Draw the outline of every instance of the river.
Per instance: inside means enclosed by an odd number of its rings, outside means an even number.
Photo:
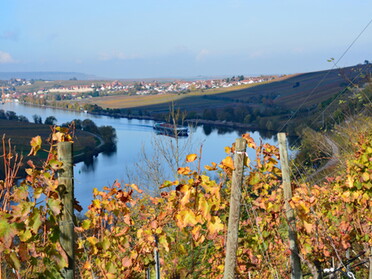
[[[32,116],[36,114],[41,116],[44,121],[47,116],[55,116],[59,125],[74,119],[92,119],[98,126],[111,125],[116,129],[118,139],[116,152],[109,154],[100,154],[89,164],[82,162],[76,164],[74,168],[75,188],[75,196],[85,210],[91,201],[93,188],[99,189],[112,184],[116,180],[125,183],[138,183],[141,188],[146,189],[152,193],[157,192],[156,187],[145,178],[146,171],[141,170],[141,165],[145,170],[146,160],[155,169],[161,164],[160,171],[165,179],[172,180],[172,173],[165,160],[159,154],[159,145],[162,153],[171,151],[176,145],[176,140],[170,137],[156,134],[153,130],[154,121],[110,117],[41,107],[26,106],[16,103],[6,103],[0,105],[0,109],[7,111],[13,111],[20,115],[24,115],[32,122]],[[214,162],[219,163],[226,155],[223,147],[230,146],[244,131],[226,131],[226,129],[214,129],[207,126],[190,127],[190,135],[186,138],[179,138],[178,144],[182,160],[189,153],[199,154],[202,145],[202,153],[201,166]],[[250,134],[258,143],[261,137],[259,132],[254,132]],[[276,138],[265,138],[265,143],[276,144]],[[248,150],[248,156],[253,159],[255,155],[252,150]],[[196,164],[187,164],[183,161],[182,165],[196,167]],[[156,174],[153,169],[149,174]]]

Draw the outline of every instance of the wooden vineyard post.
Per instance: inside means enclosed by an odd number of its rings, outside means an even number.
[[[369,262],[369,279],[372,279],[372,246],[370,247]]]
[[[156,246],[154,250],[155,266],[155,275],[156,279],[160,279],[160,262],[158,248],[158,238],[155,234],[155,246]]]
[[[280,159],[282,174],[283,186],[285,206],[286,217],[288,225],[289,243],[291,253],[290,257],[291,269],[291,279],[298,279],[302,278],[301,262],[299,256],[299,250],[297,244],[297,238],[296,225],[294,211],[289,204],[289,201],[292,197],[292,192],[290,178],[290,172],[288,160],[287,141],[285,133],[278,133],[278,138],[280,155]]]
[[[146,279],[151,279],[151,269],[152,268],[148,267],[146,269]]]
[[[238,138],[235,143],[234,168],[232,179],[231,192],[228,225],[226,252],[225,264],[224,269],[224,279],[231,279],[235,278],[236,256],[237,249],[238,243],[238,234],[240,213],[241,191],[243,180],[244,159],[246,150],[246,140],[242,138]]]
[[[74,247],[75,243],[74,228],[74,192],[73,169],[73,146],[72,142],[59,142],[57,148],[58,160],[63,163],[62,168],[59,172],[58,176],[59,186],[59,190],[63,205],[61,218],[59,226],[60,230],[60,240],[62,248],[65,250],[68,257],[68,267],[62,271],[62,276],[67,279],[71,279],[75,278],[75,260]]]

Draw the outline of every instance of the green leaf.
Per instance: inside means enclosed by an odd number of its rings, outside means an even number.
[[[105,251],[109,249],[110,245],[110,241],[106,236],[102,242],[102,249]]]
[[[40,213],[39,209],[35,209],[35,210],[31,215],[29,220],[30,220],[29,224],[31,228],[31,231],[35,233],[36,235],[38,232],[38,230],[42,224],[41,216]]]
[[[20,240],[23,242],[25,242],[29,240],[32,236],[32,234],[30,230],[28,229],[24,231],[19,234]]]
[[[19,260],[15,252],[11,252],[9,256],[11,260],[11,264],[16,270],[20,270],[21,265]]]
[[[89,229],[91,224],[91,220],[87,219],[83,220],[82,224],[82,228],[85,230],[88,230]]]
[[[249,183],[250,185],[254,185],[260,182],[260,177],[258,173],[256,172],[254,172],[250,174],[249,179]]]
[[[51,160],[49,161],[49,165],[50,165],[52,169],[57,170],[59,170],[61,168],[62,164],[62,162],[58,160]]]
[[[4,246],[8,248],[9,247],[10,247],[14,237],[15,236],[17,231],[15,228],[14,224],[10,224],[6,221],[8,220],[1,219],[0,222],[0,239],[2,243],[3,241]]]

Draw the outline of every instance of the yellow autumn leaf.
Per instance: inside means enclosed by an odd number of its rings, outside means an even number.
[[[197,159],[197,155],[195,154],[190,154],[186,156],[186,162],[192,162],[196,160]]]
[[[98,239],[95,237],[87,237],[87,241],[92,245],[94,245],[98,243]]]
[[[42,144],[42,141],[40,136],[35,136],[37,137],[33,137],[30,142],[31,147],[31,151],[29,152],[28,156],[35,156],[40,149]]]
[[[177,225],[182,229],[186,227],[187,226],[194,226],[197,222],[196,217],[193,211],[189,210],[181,210],[177,216],[176,217],[177,221]]]
[[[224,229],[224,225],[221,222],[220,218],[216,216],[213,216],[211,222],[208,223],[207,226],[209,233],[213,235]]]
[[[228,146],[227,145],[224,149],[227,154],[230,154],[232,151],[232,149]]]
[[[57,132],[52,134],[52,139],[53,141],[62,142],[63,140],[63,138],[64,134],[60,132]]]
[[[198,209],[201,213],[204,218],[208,220],[211,217],[210,212],[211,207],[203,195],[201,195],[198,200]]]
[[[301,208],[306,214],[310,212],[310,208],[303,202],[300,202],[299,204],[299,208]]]
[[[366,181],[370,180],[370,176],[368,172],[364,172],[362,175],[362,178],[364,182],[368,182]]]
[[[190,202],[190,199],[191,191],[186,191],[184,197],[180,200],[180,204],[182,207],[186,205],[186,204]]]
[[[250,160],[248,156],[244,156],[244,165],[248,167],[250,163]]]
[[[211,166],[205,165],[207,166],[204,166],[206,170],[211,171],[218,169],[217,168],[217,164],[213,162],[212,161]]]
[[[226,158],[222,160],[222,165],[225,167],[229,168],[234,169],[234,165],[233,160],[232,158],[228,156],[227,158],[226,156]]]

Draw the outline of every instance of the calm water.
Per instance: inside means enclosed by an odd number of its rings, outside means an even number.
[[[24,115],[32,122],[32,116],[36,114],[41,116],[43,120],[47,117],[52,115],[56,117],[59,125],[74,119],[84,119],[88,118],[94,121],[98,126],[107,125],[113,126],[116,130],[118,138],[117,147],[117,152],[110,154],[101,154],[89,165],[83,162],[76,164],[74,169],[75,179],[75,195],[85,209],[90,204],[91,198],[91,193],[93,188],[100,188],[110,185],[116,180],[126,183],[139,183],[141,188],[156,191],[152,185],[144,179],[144,175],[139,172],[139,165],[144,165],[145,160],[143,156],[147,157],[149,162],[156,164],[159,159],[159,164],[165,169],[162,173],[166,179],[172,180],[172,172],[165,161],[157,152],[159,144],[163,146],[164,150],[169,151],[175,144],[175,140],[170,137],[155,134],[152,128],[154,121],[129,119],[122,118],[118,119],[105,116],[99,116],[82,113],[45,108],[26,106],[15,103],[8,103],[0,105],[0,109],[13,111],[20,115]],[[224,151],[224,146],[230,146],[244,131],[223,131],[201,126],[191,128],[191,133],[189,137],[179,139],[179,143],[182,159],[189,153],[199,153],[202,145],[202,166],[214,162],[219,163],[226,155]],[[258,132],[250,133],[257,142],[261,136]],[[264,141],[273,144],[277,143],[271,138]],[[254,156],[254,152],[248,154],[252,159]],[[187,166],[186,162],[181,165]]]

